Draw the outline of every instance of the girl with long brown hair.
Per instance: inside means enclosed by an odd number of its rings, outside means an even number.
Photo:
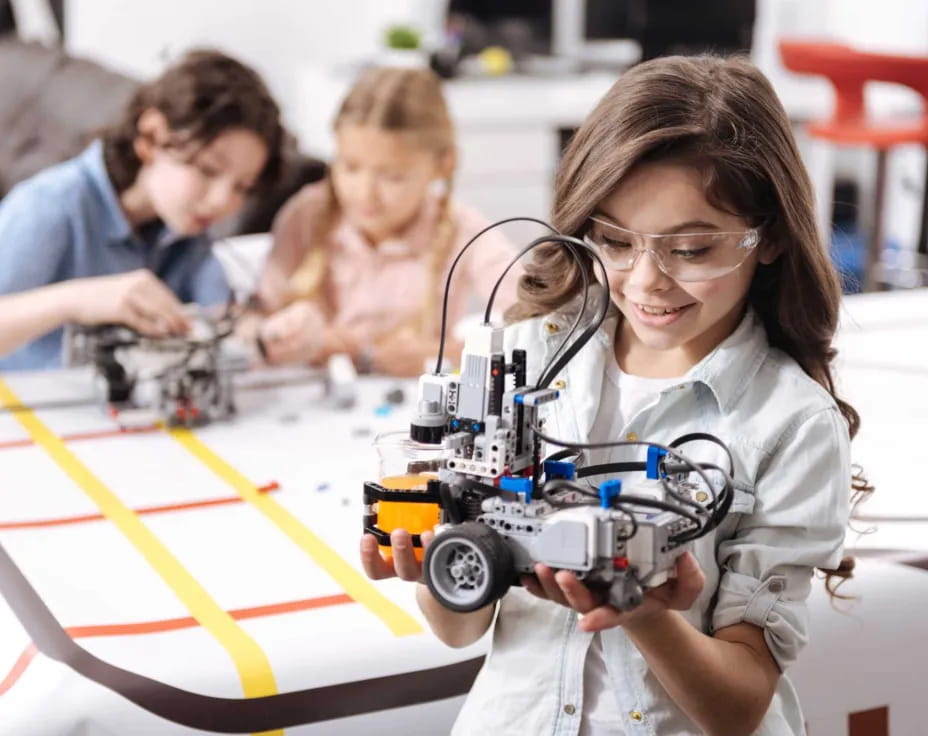
[[[273,247],[258,287],[258,302],[263,312],[271,314],[259,328],[259,337],[270,362],[320,362],[333,353],[349,353],[361,368],[399,375],[421,374],[425,359],[437,355],[438,317],[445,277],[451,260],[465,242],[486,225],[481,215],[453,200],[453,183],[456,160],[454,130],[438,77],[429,70],[375,67],[364,70],[345,97],[335,118],[336,151],[328,179],[300,190],[275,218]],[[467,301],[474,296],[487,297],[493,283],[482,276],[502,269],[514,250],[497,230],[469,250],[449,297],[451,325],[473,307]],[[515,279],[502,297],[501,305],[515,301]]]
[[[507,346],[527,350],[530,384],[555,352],[584,299],[582,269],[594,293],[607,288],[613,307],[598,332],[555,378],[562,395],[545,418],[547,435],[579,444],[643,440],[666,443],[688,433],[709,433],[722,439],[732,452],[737,491],[725,521],[680,558],[672,580],[648,592],[640,607],[619,612],[571,574],[540,565],[498,604],[467,614],[443,609],[423,584],[417,587],[418,602],[436,635],[451,646],[467,646],[493,627],[493,646],[457,721],[455,734],[761,734],[768,736],[805,733],[798,700],[784,672],[800,652],[809,632],[806,602],[815,568],[839,567],[852,485],[849,443],[860,422],[855,410],[836,395],[831,366],[840,295],[839,282],[814,224],[812,192],[785,114],[769,82],[747,60],[704,57],[667,57],[640,64],[621,77],[576,133],[564,157],[556,182],[554,225],[565,234],[585,239],[607,267],[607,283],[597,284],[588,255],[577,262],[559,243],[542,246],[526,270]],[[393,567],[376,556],[376,540],[362,540],[362,560],[369,575],[421,579],[405,532],[393,532]],[[594,462],[637,460],[629,447],[614,447]]]

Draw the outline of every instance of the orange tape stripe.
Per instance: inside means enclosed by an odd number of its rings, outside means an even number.
[[[13,667],[4,680],[0,682],[0,696],[4,695],[19,679],[25,671],[37,653],[37,648],[33,643],[29,643]]]
[[[59,436],[62,441],[67,442],[109,438],[142,433],[151,433],[159,430],[160,426],[155,425],[132,428],[125,428],[68,434]],[[35,441],[31,438],[24,438],[22,439],[0,442],[0,450],[34,445]]]
[[[106,518],[102,513],[68,517],[0,523],[0,531],[31,528],[42,528],[76,524],[102,520]],[[240,496],[222,498],[139,508],[133,510],[137,515],[153,514],[239,503],[244,502]],[[267,493],[278,490],[280,486],[276,481],[257,488],[260,493]]]
[[[179,618],[123,624],[96,625],[67,627],[65,630],[72,639],[111,636],[137,635],[172,631],[196,627],[200,625],[192,616]],[[265,605],[227,611],[234,620],[242,620],[302,611],[355,602],[347,594],[334,595]],[[4,694],[15,684],[25,671],[37,652],[35,645],[30,643],[24,650],[11,670],[0,684],[0,697]]]

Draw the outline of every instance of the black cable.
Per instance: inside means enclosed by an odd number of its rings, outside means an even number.
[[[605,318],[611,301],[608,289],[604,287],[601,294],[600,305],[592,321],[563,354],[559,356],[560,347],[555,352],[539,378],[536,388],[546,388],[550,382],[585,345],[595,335]],[[608,283],[608,276],[604,264],[594,249],[585,242],[571,236],[558,236],[549,238],[551,241],[575,245],[586,250],[592,259],[594,267],[598,266],[601,272],[603,286]],[[586,295],[584,295],[584,306],[586,303]]]
[[[531,217],[513,217],[494,222],[481,230],[470,239],[459,251],[452,262],[446,280],[443,294],[441,322],[438,353],[434,375],[440,375],[445,343],[447,322],[448,301],[449,297],[451,280],[455,269],[462,256],[473,243],[486,232],[501,225],[513,222],[533,222],[551,230],[552,232],[557,233],[556,229],[545,221]]]
[[[561,461],[569,457],[579,457],[580,453],[575,452],[569,448],[554,452],[546,458],[545,457],[544,462],[553,461]]]
[[[552,242],[553,238],[542,236],[529,244],[513,258],[496,281],[490,294],[485,308],[484,319],[485,324],[489,323],[496,294],[509,270],[525,255],[536,247],[545,243]],[[561,350],[575,330],[578,325],[586,307],[586,299],[588,287],[588,276],[579,255],[571,243],[565,243],[580,271],[583,282],[583,291],[584,297],[583,306],[563,341],[555,352],[555,356]]]
[[[547,435],[537,426],[533,426],[532,429],[536,437],[552,445],[573,449],[604,449],[625,446],[635,446],[654,447],[664,450],[667,454],[690,467],[701,476],[707,487],[712,488],[712,485],[708,477],[698,464],[675,451],[672,447],[649,441],[629,441],[625,440],[596,443],[583,443],[560,440]]]
[[[728,460],[729,466],[728,476],[734,477],[735,470],[733,457],[731,451],[723,442],[713,435],[706,433],[697,432],[687,434],[675,439],[670,445],[672,447],[679,447],[689,442],[703,440],[711,442],[723,449]]]
[[[718,499],[715,489],[704,469],[697,463],[676,452],[672,447],[653,442],[637,441],[615,441],[599,443],[583,443],[560,440],[548,436],[538,427],[534,425],[533,430],[536,438],[556,446],[574,449],[603,449],[624,446],[638,446],[655,447],[663,450],[671,457],[688,466],[699,475],[712,494],[714,506]],[[677,542],[688,541],[702,536],[719,523],[730,505],[730,501],[720,506],[715,507],[715,511],[708,522],[704,523],[682,509],[664,503],[666,509],[694,521],[698,527],[693,533],[683,533],[674,537],[673,541]],[[644,501],[643,505],[664,508],[652,503],[652,499],[623,495],[616,501],[636,502],[640,499]],[[721,471],[725,480],[723,490],[723,498],[731,493],[731,479],[717,465],[710,468]]]
[[[614,473],[629,472],[645,470],[648,463],[637,461],[630,462],[604,463],[577,469],[577,478]]]

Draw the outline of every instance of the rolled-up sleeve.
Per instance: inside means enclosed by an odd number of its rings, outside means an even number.
[[[740,622],[748,622],[763,629],[767,644],[781,671],[793,662],[807,641],[808,619],[806,600],[810,592],[814,567],[834,568],[840,560],[846,525],[848,521],[851,472],[849,441],[846,423],[834,407],[813,414],[783,436],[756,479],[754,510],[743,517],[734,536],[720,544],[717,552],[721,576],[712,625],[714,631]]]

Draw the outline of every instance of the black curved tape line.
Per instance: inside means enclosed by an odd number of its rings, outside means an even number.
[[[219,733],[246,733],[278,729],[444,699],[468,693],[483,661],[480,657],[441,667],[255,698],[236,699],[207,696],[184,690],[107,663],[80,647],[64,630],[0,544],[0,591],[40,652],[124,697],[142,708],[163,718],[188,727]]]

